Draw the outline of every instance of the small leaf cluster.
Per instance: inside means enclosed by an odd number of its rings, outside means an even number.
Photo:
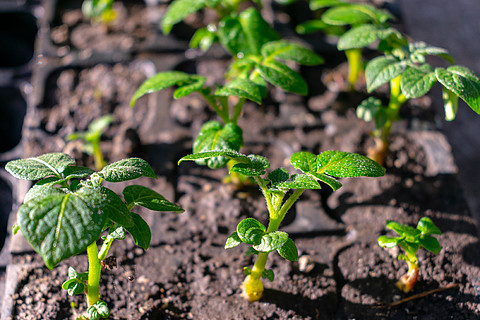
[[[435,83],[439,82],[442,86],[444,94],[445,120],[453,120],[456,115],[459,97],[465,101],[475,112],[480,114],[480,79],[470,70],[464,66],[453,65],[446,68],[439,67],[433,68],[426,60],[426,56],[437,56],[442,58],[452,65],[454,60],[445,49],[428,45],[423,42],[409,42],[405,39],[403,44],[398,43],[385,50],[385,54],[369,61],[366,67],[366,81],[368,93],[400,76],[400,87],[401,93],[406,99],[417,98],[421,97],[428,93]],[[371,111],[374,115],[381,110],[373,107]]]
[[[107,305],[105,301],[100,301],[93,305],[89,307],[88,307],[87,311],[88,319],[91,320],[98,320],[102,318],[107,318],[110,316],[110,312]]]
[[[83,147],[83,151],[90,155],[93,155],[95,146],[98,145],[101,139],[102,132],[113,122],[114,118],[110,115],[106,115],[95,120],[89,124],[87,131],[83,132],[76,132],[68,135],[65,140],[69,141],[79,139],[84,142]]]
[[[75,166],[75,160],[68,155],[60,153],[49,153],[36,157],[11,161],[6,164],[6,170],[18,179],[38,181],[27,193],[17,213],[17,222],[25,238],[42,257],[47,267],[53,269],[58,263],[74,255],[84,252],[88,246],[98,240],[103,231],[107,230],[119,232],[118,227],[129,232],[140,247],[147,249],[150,243],[151,235],[149,226],[139,215],[130,211],[136,204],[157,211],[170,211],[179,212],[184,211],[154,191],[142,186],[130,185],[123,190],[124,200],[110,189],[102,185],[102,181],[119,182],[136,179],[143,176],[157,178],[147,162],[139,158],[129,158],[111,164],[97,172],[85,167]],[[66,289],[74,293],[80,291],[84,273],[73,272]]]
[[[86,282],[88,278],[88,272],[78,273],[73,267],[69,267],[68,272],[68,277],[69,279],[62,284],[62,288],[67,291],[70,296],[76,295],[84,293],[87,287]]]
[[[401,254],[398,258],[400,260],[404,260],[413,264],[413,265],[417,265],[417,259],[416,255],[418,250],[422,248],[435,254],[438,254],[442,248],[438,241],[433,235],[441,235],[441,232],[439,228],[435,226],[431,219],[427,217],[423,217],[419,221],[416,228],[411,227],[407,225],[400,224],[394,221],[387,221],[386,226],[387,228],[395,231],[399,236],[395,237],[381,236],[378,239],[378,244],[382,247],[390,248],[398,245],[405,251],[406,255]]]

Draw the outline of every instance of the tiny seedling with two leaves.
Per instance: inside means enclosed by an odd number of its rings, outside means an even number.
[[[98,172],[85,167],[75,166],[75,160],[64,153],[49,153],[36,157],[11,161],[6,164],[6,170],[18,179],[33,181],[38,181],[27,193],[17,213],[17,224],[14,228],[14,233],[20,230],[35,251],[41,255],[47,267],[51,270],[62,261],[87,250],[89,267],[87,272],[78,272],[70,266],[68,273],[69,279],[61,285],[70,295],[86,293],[88,306],[85,317],[92,320],[108,317],[110,312],[106,303],[100,300],[99,285],[102,265],[114,240],[124,239],[127,231],[132,236],[136,244],[142,248],[148,249],[151,238],[150,228],[140,215],[131,211],[137,205],[156,211],[182,212],[182,209],[151,189],[140,185],[129,185],[123,189],[123,199],[111,190],[102,185],[102,181],[116,183],[144,177],[157,178],[147,162],[139,158],[128,158],[108,165]],[[96,245],[100,238],[104,239],[99,251]]]
[[[457,111],[459,98],[465,101],[471,109],[480,115],[480,79],[470,70],[464,66],[452,65],[446,68],[440,67],[433,68],[426,60],[426,56],[439,56],[449,63],[453,64],[453,59],[445,49],[428,45],[423,42],[408,42],[406,38],[397,38],[398,41],[391,42],[384,49],[385,54],[370,61],[365,68],[367,89],[369,93],[385,84],[390,84],[390,96],[388,105],[384,106],[379,99],[371,97],[363,101],[357,108],[357,116],[366,121],[374,121],[375,127],[373,134],[375,140],[375,148],[369,151],[369,156],[376,161],[383,164],[385,156],[388,150],[388,142],[393,123],[398,120],[400,107],[409,99],[418,98],[427,94],[437,81],[442,85],[446,120],[450,121],[455,118]]]
[[[302,172],[290,175],[285,168],[279,168],[266,174],[266,170],[270,167],[269,161],[264,157],[257,155],[244,155],[232,150],[221,150],[188,155],[180,159],[179,163],[185,161],[203,161],[218,158],[230,159],[234,164],[230,169],[230,171],[254,178],[261,190],[266,200],[269,217],[268,227],[253,218],[246,218],[239,223],[236,229],[226,241],[225,249],[236,247],[242,243],[250,246],[246,253],[250,255],[257,255],[253,268],[245,267],[244,271],[247,276],[242,285],[242,295],[250,301],[256,301],[262,297],[264,289],[262,278],[274,281],[274,271],[266,268],[267,259],[270,252],[276,251],[284,258],[291,261],[298,261],[298,251],[292,239],[284,232],[278,230],[279,226],[290,209],[305,190],[310,189],[321,189],[319,181],[323,182],[335,190],[339,189],[342,185],[336,178],[365,176],[370,177],[377,177],[385,175],[385,169],[370,159],[366,157],[353,153],[334,151],[326,151],[318,155],[307,152],[299,152],[292,155],[290,161],[294,168]]]
[[[239,13],[232,12],[218,23],[222,27],[215,31],[221,44],[233,57],[233,61],[225,75],[225,84],[212,87],[205,86],[206,77],[199,75],[175,71],[159,73],[145,81],[139,88],[131,99],[131,106],[143,95],[176,86],[173,96],[176,99],[186,96],[194,92],[198,92],[216,113],[222,122],[214,120],[204,124],[193,144],[193,153],[215,150],[232,150],[239,151],[243,144],[243,131],[238,125],[238,120],[242,113],[243,107],[247,99],[260,105],[267,94],[267,82],[291,93],[306,95],[308,91],[306,82],[299,73],[287,66],[284,62],[291,61],[303,65],[316,65],[322,62],[321,57],[299,44],[281,40],[279,36],[263,18],[257,9],[251,7]],[[208,3],[224,4],[219,1],[194,1],[176,0],[171,6],[164,19],[164,29],[168,26],[183,19],[189,11],[185,11],[183,15],[172,18],[173,12],[177,12],[175,5],[198,3],[199,9]],[[217,157],[203,161],[211,168],[217,168],[225,166],[227,162],[224,158]],[[239,1],[225,1],[225,4],[230,3],[238,4]]]
[[[311,11],[325,10],[319,19],[308,21],[297,26],[297,32],[305,34],[320,31],[330,35],[338,36],[339,38],[337,45],[338,51],[345,51],[349,67],[348,82],[351,90],[353,90],[359,75],[363,69],[362,60],[362,49],[376,41],[380,40],[378,47],[382,48],[386,42],[391,41],[397,36],[398,31],[388,26],[387,21],[394,18],[389,12],[367,4],[350,3],[345,1],[335,0],[310,0],[309,4]]]
[[[83,151],[89,155],[93,155],[96,170],[101,170],[106,164],[103,156],[101,151],[100,144],[102,132],[111,124],[113,120],[113,116],[107,115],[93,121],[89,126],[87,132],[76,132],[67,136],[65,139],[68,141],[79,139],[83,141]]]
[[[387,221],[386,226],[389,229],[393,230],[400,235],[396,237],[380,236],[378,239],[378,243],[381,247],[388,248],[399,246],[405,251],[405,254],[400,254],[397,259],[406,261],[408,268],[408,272],[402,276],[400,280],[396,282],[396,286],[401,290],[406,293],[410,292],[413,288],[419,277],[419,262],[417,256],[418,250],[422,248],[435,254],[439,254],[442,248],[438,241],[433,235],[441,235],[441,232],[439,228],[435,226],[431,219],[427,217],[422,217],[418,223],[416,229],[407,225],[400,224],[394,221]]]

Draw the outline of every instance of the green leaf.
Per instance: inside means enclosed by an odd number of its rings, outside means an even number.
[[[473,72],[466,68],[461,66],[452,66],[446,69],[439,68],[435,69],[435,73],[439,82],[446,88],[454,93],[468,104],[476,113],[480,114],[480,80]]]
[[[107,302],[101,301],[100,301],[94,306],[96,306],[98,313],[99,314],[101,318],[107,318],[110,316],[110,312],[106,303]]]
[[[47,267],[51,269],[60,262],[70,257],[86,250],[87,246],[98,239],[109,216],[105,212],[105,207],[108,201],[104,194],[93,188],[84,187],[73,193],[69,193],[60,191],[35,198],[21,205],[17,214],[17,219],[23,234],[27,240],[32,246],[43,258]]]
[[[398,31],[392,28],[386,28],[379,25],[366,24],[351,29],[343,34],[339,39],[337,46],[338,50],[346,50],[359,48],[363,48],[374,42],[378,40],[384,39]]]
[[[95,192],[104,197],[103,212],[107,214],[110,219],[115,222],[121,226],[125,227],[133,225],[133,220],[131,214],[122,200],[116,193],[109,189],[100,185],[99,187],[95,188]]]
[[[84,283],[77,279],[69,279],[62,284],[62,289],[67,290],[68,294],[71,296],[84,293],[86,285]]]
[[[251,161],[247,163],[238,163],[233,166],[230,170],[230,172],[234,172],[239,173],[246,176],[257,176],[265,174],[265,169],[270,168],[270,162],[265,158],[261,156],[257,155],[249,155],[248,158]]]
[[[112,115],[106,115],[97,119],[90,123],[88,127],[88,131],[89,133],[99,135],[106,127],[112,123],[114,119]]]
[[[261,238],[261,242],[258,244],[253,246],[254,249],[260,252],[267,252],[265,253],[271,252],[278,249],[283,246],[288,239],[288,234],[284,232],[280,231],[275,231],[273,232],[265,233]]]
[[[276,184],[272,188],[273,191],[277,189],[284,191],[291,189],[322,189],[317,180],[318,179],[305,174],[295,174],[291,176],[291,181],[287,181]]]
[[[351,25],[367,23],[375,20],[375,16],[364,10],[359,6],[350,5],[352,6],[341,6],[328,9],[321,17],[322,21],[327,24],[336,25]]]
[[[67,166],[75,164],[75,160],[67,154],[59,153],[48,153],[37,157],[10,161],[6,164],[5,169],[17,179],[28,180],[38,180],[50,176],[62,177],[60,175]]]
[[[115,240],[121,240],[125,239],[125,230],[122,226],[118,226],[115,228],[110,228],[109,231],[109,236]],[[133,218],[132,220],[132,227],[133,225]]]
[[[259,55],[262,47],[265,43],[279,39],[279,36],[263,18],[261,14],[255,8],[251,7],[242,12],[238,17],[228,17],[221,20],[219,24],[218,36],[222,44],[234,57],[241,58],[251,55]]]
[[[377,98],[373,97],[369,97],[361,102],[359,106],[358,106],[356,110],[356,114],[358,118],[367,122],[369,122],[375,119],[375,116],[380,109],[383,109],[383,106],[381,100]]]
[[[87,311],[88,319],[91,320],[99,320],[100,318],[100,316],[95,306],[93,305],[89,307],[88,306]]]
[[[258,70],[263,78],[270,83],[284,90],[289,92],[294,93],[301,95],[307,95],[308,91],[307,85],[305,81],[300,74],[285,65],[275,61],[266,61],[261,65],[257,66]]]
[[[193,75],[182,72],[176,71],[171,71],[169,72],[160,72],[146,80],[137,90],[134,94],[130,102],[130,105],[133,106],[139,98],[146,94],[156,92],[175,85],[180,87],[187,86],[194,84],[193,88],[189,87],[186,89],[181,90],[176,93],[177,98],[183,95],[188,91],[193,92],[196,87],[201,83],[203,84],[205,82],[205,78],[197,75]]]
[[[370,177],[377,177],[385,175],[385,168],[384,168],[372,160],[364,156],[354,153],[335,151],[326,151],[316,156],[306,152],[299,152],[292,155],[291,162],[294,167],[308,173],[312,172],[317,173],[321,173],[338,178],[345,177],[357,177],[361,176]]]
[[[237,234],[244,244],[257,245],[262,242],[262,238],[265,233],[266,229],[264,225],[263,225],[258,221],[252,218],[246,218],[239,223],[237,227]]]
[[[243,145],[243,133],[240,127],[233,123],[227,123],[224,127],[219,121],[209,121],[203,125],[198,136],[195,140],[193,146],[193,153],[202,153],[210,151],[233,150],[238,151]],[[228,161],[228,158],[221,156],[216,157],[210,157],[202,159],[203,160],[198,159],[197,163],[201,165],[208,165],[209,168],[216,169],[225,166]]]
[[[243,163],[249,163],[250,159],[245,155],[241,154],[234,150],[220,150],[218,151],[213,151],[191,154],[183,157],[178,161],[178,165],[179,164],[184,161],[191,161],[206,160],[217,157],[225,157],[236,162]]]
[[[419,238],[419,241],[423,248],[435,254],[439,254],[442,248],[437,239],[434,237],[428,235],[424,235]]]
[[[63,172],[66,181],[73,178],[79,179],[83,178],[94,173],[95,171],[89,168],[80,166],[67,166]]]
[[[218,96],[223,96],[227,97],[232,96],[248,99],[258,104],[262,104],[262,97],[261,92],[258,86],[252,81],[247,79],[242,79],[238,78],[230,82],[224,86],[216,90],[215,95]]]
[[[227,249],[235,247],[242,243],[242,241],[238,235],[236,231],[230,235],[227,239],[224,248]]]
[[[99,176],[109,182],[121,182],[136,179],[143,176],[152,178],[156,178],[156,176],[149,164],[145,160],[138,158],[128,158],[113,163],[105,167],[100,171],[98,173]]]
[[[261,50],[261,54],[266,58],[276,58],[284,60],[288,60],[296,62],[303,65],[317,65],[323,63],[323,59],[312,51],[298,44],[290,42],[283,40],[275,41],[269,42],[264,45]]]
[[[289,179],[289,175],[288,171],[284,168],[278,168],[268,174],[267,177],[267,178],[271,183],[274,186],[278,184],[286,181]]]
[[[201,91],[206,80],[206,78],[205,77],[193,75],[191,78],[191,83],[178,85],[179,87],[174,91],[173,96],[176,99],[186,96],[194,92]]]
[[[407,254],[407,258],[410,257],[412,257],[405,261],[409,261],[413,262],[417,260],[416,256],[417,252],[420,247],[420,244],[416,243],[418,242],[418,240],[414,242],[410,242],[405,239],[405,240],[399,243],[400,247],[402,247],[405,251]]]
[[[184,210],[180,207],[164,198],[164,197],[153,190],[149,188],[139,185],[131,185],[124,188],[123,193],[124,198],[129,208],[132,204],[141,206],[154,211],[164,211],[183,212]]]
[[[244,267],[243,270],[244,274],[248,276],[249,275],[250,275],[252,271],[251,268],[247,267]]]
[[[245,254],[248,256],[258,254],[260,253],[252,247],[250,247],[246,250]]]
[[[151,240],[151,231],[149,226],[144,220],[141,216],[135,213],[131,212],[131,216],[133,220],[133,226],[129,227],[124,227],[132,236],[137,246],[147,250],[150,244]]]
[[[343,185],[335,179],[330,177],[325,174],[317,172],[318,165],[317,164],[317,156],[311,153],[307,152],[299,152],[292,155],[290,161],[294,168],[298,169],[311,176],[318,180],[322,181],[331,187],[334,191],[339,189]]]
[[[417,225],[417,229],[419,230],[425,235],[435,234],[440,235],[442,234],[440,229],[434,225],[433,221],[430,218],[426,217],[422,217],[419,221]]]
[[[218,39],[218,37],[216,33],[216,26],[212,25],[211,26],[209,25],[208,27],[200,28],[195,32],[190,41],[189,46],[192,48],[198,48],[198,47],[204,52],[208,50]]]
[[[420,234],[422,232],[421,231],[411,227],[407,225],[399,224],[399,223],[395,221],[387,220],[386,227],[389,229],[393,230],[403,237],[407,237],[412,238]],[[408,240],[410,239],[405,239]]]
[[[310,0],[309,4],[312,11],[314,11],[328,7],[333,7],[341,5],[351,5],[348,2],[339,0]]]
[[[409,43],[409,48],[410,54],[414,56],[419,55],[433,55],[441,57],[453,65],[454,61],[453,57],[449,54],[447,50],[439,47],[431,46],[423,42],[412,42],[414,43]]]
[[[174,0],[169,6],[167,11],[163,17],[161,24],[163,33],[167,35],[171,32],[172,27],[177,23],[183,20],[188,16],[198,11],[206,6],[206,0]]]
[[[264,269],[263,273],[262,274],[262,278],[266,278],[267,279],[271,282],[273,282],[275,277],[274,272],[273,270],[269,269]]]
[[[281,248],[277,249],[277,252],[284,258],[290,261],[298,261],[298,251],[292,239],[288,237],[288,239]]]
[[[419,68],[412,67],[408,67],[403,74],[401,78],[401,89],[404,96],[409,99],[412,98],[416,98],[424,96],[430,90],[437,80],[435,74],[429,65],[425,65]]]
[[[378,238],[378,242],[379,246],[384,247],[390,248],[395,246],[399,244],[404,238],[405,237],[395,237],[381,236]]]
[[[31,188],[29,189],[24,198],[24,203],[36,198],[43,196],[45,196],[49,194],[56,193],[60,190],[64,192],[68,191],[67,190],[66,188],[60,188],[54,187],[55,182],[51,182],[53,183],[45,184],[38,184],[38,183]],[[63,181],[61,180],[56,180],[59,181]]]
[[[392,80],[403,73],[406,68],[406,61],[399,61],[392,57],[386,57],[382,56],[376,58],[372,60],[367,64],[365,72],[366,76],[367,88],[368,92],[371,92],[382,85]]]

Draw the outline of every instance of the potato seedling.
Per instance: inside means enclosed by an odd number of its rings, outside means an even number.
[[[278,168],[265,175],[271,163],[265,158],[258,155],[244,155],[232,150],[221,150],[188,155],[180,159],[179,163],[189,160],[194,161],[214,160],[219,157],[230,159],[234,164],[229,170],[243,175],[253,177],[258,184],[266,200],[269,217],[268,228],[254,218],[246,218],[239,223],[235,231],[226,241],[225,249],[236,247],[242,243],[250,246],[246,253],[250,255],[258,255],[253,268],[244,267],[246,278],[242,285],[243,296],[250,301],[255,301],[261,299],[264,289],[262,278],[274,281],[274,271],[265,268],[269,252],[277,251],[284,258],[291,261],[298,261],[298,251],[292,239],[284,232],[277,230],[289,210],[306,189],[321,189],[319,181],[323,182],[335,190],[339,189],[342,185],[336,178],[365,176],[370,177],[376,177],[385,175],[385,169],[367,157],[352,153],[333,151],[326,151],[318,155],[307,152],[297,152],[291,156],[290,161],[294,168],[302,172],[290,175],[285,168]]]
[[[89,155],[93,155],[94,159],[95,167],[97,170],[101,170],[106,164],[101,151],[100,146],[100,142],[102,133],[107,126],[113,121],[113,117],[111,115],[107,115],[93,121],[89,126],[87,132],[76,132],[67,136],[66,139],[67,141],[79,139],[83,141],[83,151]]]
[[[245,102],[247,99],[260,104],[267,94],[267,82],[289,92],[306,95],[308,91],[307,85],[301,75],[280,61],[291,61],[304,65],[315,65],[323,62],[320,57],[306,48],[298,44],[276,39],[272,36],[274,32],[254,8],[249,8],[241,13],[239,17],[243,22],[234,25],[225,42],[226,49],[235,57],[225,78],[227,83],[222,86],[218,85],[212,88],[204,86],[206,78],[203,76],[174,71],[158,73],[144,82],[131,99],[132,107],[140,97],[146,94],[162,90],[172,86],[177,86],[172,96],[177,99],[195,92],[200,93],[205,100],[221,119],[223,123],[216,121],[211,121],[204,124],[193,144],[193,153],[215,150],[234,150],[239,151],[243,144],[243,131],[237,124]],[[228,161],[220,156],[202,161],[211,168],[217,168],[225,166]]]
[[[330,35],[340,36],[337,45],[338,50],[345,51],[349,67],[348,82],[351,90],[353,90],[359,75],[363,68],[362,63],[362,54],[361,49],[380,39],[379,49],[383,46],[383,42],[392,37],[395,37],[398,32],[394,29],[388,26],[387,21],[393,19],[392,15],[386,11],[367,4],[353,4],[345,1],[335,0],[310,0],[309,5],[312,11],[328,9],[321,15],[320,19],[308,21],[297,26],[297,32],[302,33],[309,33],[320,31]]]
[[[408,272],[402,276],[400,280],[396,282],[396,286],[401,290],[406,293],[412,290],[419,277],[419,263],[416,255],[418,250],[422,248],[436,254],[440,252],[442,248],[438,241],[433,235],[440,235],[441,233],[440,229],[435,226],[430,218],[424,217],[419,220],[416,228],[400,224],[394,221],[387,221],[386,226],[389,229],[393,230],[400,235],[397,237],[379,236],[378,243],[381,247],[388,248],[399,246],[405,251],[405,254],[400,254],[397,259],[406,261],[408,268]]]
[[[11,161],[6,164],[6,170],[18,179],[33,181],[38,181],[27,193],[17,213],[17,224],[15,232],[19,229],[36,252],[41,255],[47,267],[51,270],[62,261],[87,250],[88,257],[88,272],[78,272],[70,267],[68,272],[69,278],[62,286],[70,295],[86,293],[88,305],[86,317],[91,320],[106,318],[110,313],[106,303],[100,300],[99,285],[102,265],[114,240],[124,239],[126,232],[130,233],[137,245],[144,249],[148,249],[151,238],[150,228],[141,216],[130,211],[137,205],[156,211],[165,211],[182,212],[182,209],[151,189],[140,185],[129,185],[123,189],[123,200],[113,191],[102,185],[102,181],[113,182],[121,182],[143,177],[157,178],[152,169],[146,161],[138,158],[128,158],[108,165],[98,172],[85,167],[76,166],[73,158],[63,153],[49,153],[36,157]],[[97,249],[97,242],[104,231],[103,242],[100,250]]]
[[[458,98],[464,100],[471,109],[480,114],[480,80],[472,71],[465,67],[454,65],[444,68],[440,67],[434,68],[425,60],[428,55],[438,56],[453,64],[453,58],[444,49],[428,45],[422,42],[414,42],[408,43],[405,38],[404,41],[390,42],[390,48],[385,50],[385,54],[372,60],[367,64],[366,73],[367,91],[371,92],[385,84],[390,84],[390,98],[388,106],[384,107],[380,100],[371,97],[363,101],[357,109],[357,116],[367,121],[373,120],[376,128],[373,134],[375,138],[375,148],[368,153],[375,161],[383,164],[385,155],[388,149],[388,141],[392,125],[398,118],[400,107],[409,99],[421,97],[428,93],[437,81],[442,85],[446,121],[454,120],[457,110]]]
[[[112,21],[116,18],[116,14],[113,7],[114,0],[84,0],[82,4],[82,8],[81,9],[84,16],[96,22],[103,23],[107,24]]]

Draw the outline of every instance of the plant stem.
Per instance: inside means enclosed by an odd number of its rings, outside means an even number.
[[[235,123],[235,125],[238,121],[238,119],[242,111],[244,103],[245,103],[245,98],[240,98],[234,108],[234,113],[232,117],[231,122]]]
[[[100,299],[99,291],[99,287],[101,271],[101,263],[98,257],[98,251],[97,246],[95,241],[87,247],[87,251],[89,264],[88,278],[86,294],[87,294],[87,298],[88,306],[95,305]]]
[[[99,171],[103,169],[105,165],[106,164],[102,154],[101,151],[99,144],[99,141],[94,141],[96,142],[92,142],[93,150],[94,161],[96,170]]]
[[[391,92],[389,104],[387,108],[387,119],[384,125],[380,130],[379,136],[375,140],[376,145],[374,150],[369,151],[369,157],[383,166],[388,147],[389,145],[388,141],[390,136],[391,130],[393,123],[397,120],[400,108],[407,99],[402,93],[400,85],[401,76],[398,76],[390,81]]]
[[[225,110],[220,108],[216,100],[207,90],[202,90],[204,91],[200,91],[200,92],[202,96],[206,101],[214,110],[224,123],[228,123],[229,121],[228,112],[228,108],[225,115]]]
[[[103,243],[101,248],[98,254],[98,259],[101,261],[105,259],[112,244],[114,240],[109,234]]]
[[[361,49],[349,49],[345,51],[345,54],[347,58],[349,67],[348,80],[351,92],[352,91],[353,91],[359,75],[361,68]]]

